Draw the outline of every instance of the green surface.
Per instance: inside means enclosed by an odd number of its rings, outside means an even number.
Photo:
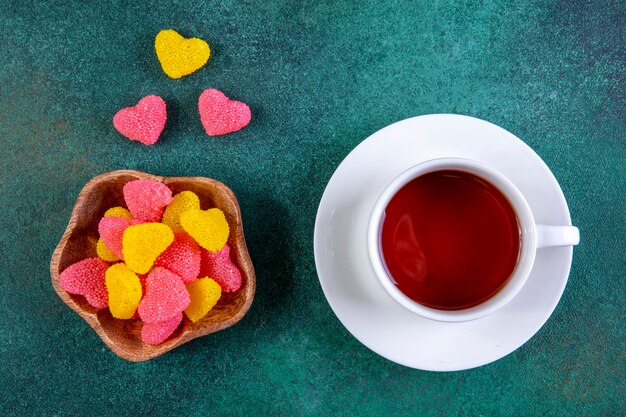
[[[623,2],[529,1],[327,1],[294,3],[277,1],[173,2],[17,1],[0,2],[0,415],[319,415],[616,416],[625,413],[624,221],[625,217],[625,7]],[[327,181],[345,155],[371,133],[395,121],[417,115],[441,112],[469,114],[498,124],[524,140],[547,162],[560,182],[582,235],[566,291],[552,318],[533,339],[510,356],[480,369],[446,374],[417,371],[391,363],[366,349],[343,328],[325,301],[314,268],[312,241],[315,212]],[[258,278],[258,293],[249,314],[235,327],[190,343],[148,363],[127,363],[110,352],[94,332],[54,294],[48,272],[50,255],[65,228],[79,190],[94,175],[124,167],[165,175],[197,175],[217,178],[232,187],[241,202],[246,233]],[[207,67],[178,81],[165,77],[152,50],[154,35],[165,27],[208,40],[213,52]],[[121,138],[111,124],[113,113],[148,94],[160,94],[168,104],[168,124],[160,142],[151,148]],[[205,137],[197,113],[197,95],[211,86],[250,104],[254,116],[251,125],[239,133],[220,138]]]

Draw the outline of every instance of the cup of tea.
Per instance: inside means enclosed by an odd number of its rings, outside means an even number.
[[[389,295],[405,308],[425,318],[447,322],[464,322],[484,317],[503,307],[517,295],[530,275],[537,251],[544,247],[577,245],[579,241],[579,230],[574,226],[536,224],[531,210],[524,196],[508,178],[493,168],[477,161],[460,158],[442,158],[423,162],[408,169],[393,180],[385,189],[378,199],[371,214],[368,230],[368,249],[371,263],[378,279]]]

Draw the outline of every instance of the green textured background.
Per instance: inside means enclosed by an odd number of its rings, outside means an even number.
[[[581,416],[625,414],[625,229],[625,7],[623,2],[582,1],[326,1],[297,3],[285,1],[163,2],[51,1],[1,1],[0,10],[0,415],[358,415]],[[523,139],[547,162],[560,182],[582,235],[566,291],[552,318],[533,339],[510,356],[480,369],[446,374],[417,371],[386,361],[357,342],[340,324],[325,301],[314,268],[312,241],[315,212],[327,180],[346,154],[371,133],[395,121],[417,115],[441,112],[469,114],[496,123]],[[241,202],[246,233],[258,277],[258,293],[249,314],[235,327],[190,343],[148,363],[127,363],[110,352],[94,332],[55,295],[49,281],[49,257],[63,232],[79,190],[94,175],[125,167],[163,175],[197,175],[217,178],[232,187]],[[213,52],[207,67],[179,81],[165,77],[152,50],[154,35],[165,27],[208,40]],[[168,104],[168,124],[160,142],[151,148],[121,138],[111,124],[113,113],[148,94],[160,94]],[[203,133],[197,114],[197,95],[212,86],[250,104],[254,118],[247,128],[228,137],[210,138]]]

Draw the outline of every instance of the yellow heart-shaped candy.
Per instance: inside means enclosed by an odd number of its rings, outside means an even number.
[[[106,246],[102,238],[99,238],[97,242],[96,249],[97,255],[102,259],[108,262],[115,262],[119,260],[118,256]]]
[[[109,209],[104,213],[104,217],[114,217],[121,218],[129,220],[132,220],[132,215],[127,208],[116,206],[118,207],[113,207]]]
[[[109,305],[109,309],[113,317],[121,319],[129,319],[133,317],[142,297],[142,286],[139,277],[123,263],[117,263],[108,268],[105,275],[105,281],[108,294]]]
[[[182,191],[174,196],[172,200],[163,213],[162,223],[167,224],[171,228],[173,232],[178,232],[182,230],[180,223],[180,216],[186,211],[192,209],[200,209],[200,202],[198,196],[191,191]]]
[[[209,251],[214,252],[221,250],[226,243],[229,235],[229,226],[224,214],[220,209],[215,208],[204,211],[197,209],[188,210],[181,214],[180,219],[180,223],[183,229],[202,247]]]
[[[207,42],[198,38],[185,38],[175,31],[170,29],[160,31],[155,38],[155,48],[157,56],[165,73],[172,78],[179,78],[191,74],[205,65],[209,58],[210,54],[210,49]]]
[[[205,277],[196,280],[187,285],[186,287],[190,297],[190,303],[184,311],[186,316],[194,323],[206,316],[211,309],[216,305],[221,295],[221,286],[211,278]]]
[[[122,249],[125,261],[128,267],[136,273],[143,274],[147,273],[151,268],[156,259],[174,241],[174,235],[169,226],[161,223],[144,223],[127,227],[123,234],[122,243]]]

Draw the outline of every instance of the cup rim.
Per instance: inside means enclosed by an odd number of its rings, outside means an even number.
[[[525,198],[516,186],[505,176],[490,166],[472,159],[452,157],[428,160],[410,167],[399,175],[387,185],[377,200],[370,214],[367,242],[370,261],[378,280],[389,295],[397,302],[410,311],[428,319],[445,322],[461,322],[475,320],[491,314],[505,306],[517,295],[527,280],[535,260],[537,245],[537,236],[535,220],[531,210]],[[443,170],[454,170],[471,173],[491,183],[507,198],[517,217],[520,234],[520,247],[517,264],[504,285],[489,299],[475,306],[459,310],[442,310],[429,307],[418,303],[407,296],[394,285],[382,256],[381,249],[380,236],[385,209],[393,196],[406,184],[416,178],[425,174]]]

